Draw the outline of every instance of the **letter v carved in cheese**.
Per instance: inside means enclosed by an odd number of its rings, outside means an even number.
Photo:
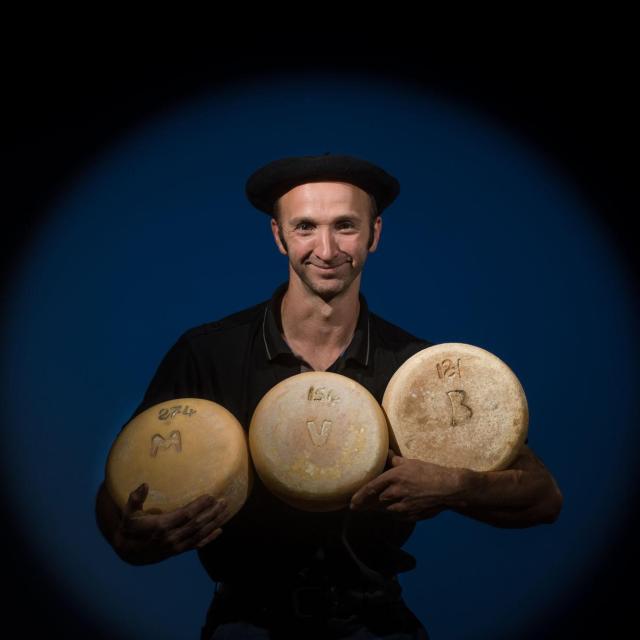
[[[312,441],[315,446],[323,446],[327,441],[329,436],[332,423],[330,420],[323,420],[319,432],[315,421],[307,421],[307,427]]]

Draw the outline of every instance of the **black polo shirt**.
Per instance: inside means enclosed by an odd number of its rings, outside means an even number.
[[[181,397],[200,397],[219,403],[232,412],[247,431],[257,403],[274,385],[291,376],[312,369],[302,358],[294,354],[283,338],[280,317],[280,304],[288,283],[284,283],[276,289],[271,299],[217,321],[190,330],[183,334],[162,360],[135,415],[157,403]],[[270,494],[256,474],[251,496],[240,512],[225,525],[221,536],[198,553],[212,580],[225,581],[270,579],[295,573],[322,557],[325,568],[343,577],[360,575],[341,538],[348,509],[326,513],[305,512],[291,507]],[[347,376],[362,384],[380,403],[390,377],[405,360],[431,343],[413,336],[369,311],[365,298],[360,294],[360,311],[354,335],[348,347],[327,370]],[[401,522],[382,512],[351,512],[345,534],[353,550],[364,563],[387,576],[415,567],[415,559],[400,549],[415,528],[414,524]]]

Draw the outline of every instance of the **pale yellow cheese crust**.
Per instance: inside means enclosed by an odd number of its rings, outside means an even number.
[[[329,511],[346,507],[353,493],[383,470],[388,452],[388,429],[384,414],[379,404],[367,389],[352,379],[335,373],[314,371],[302,373],[286,379],[271,389],[256,407],[249,429],[249,447],[255,468],[266,487],[282,500],[297,508],[313,511]]]
[[[106,487],[117,505],[122,509],[126,503],[131,492],[144,482],[150,487],[143,509],[148,512],[167,512],[183,506],[204,494],[225,499],[228,505],[226,521],[238,512],[245,502],[252,488],[252,474],[246,433],[235,417],[219,404],[199,398],[181,398],[158,404],[142,412],[128,423],[112,445],[106,464]]]
[[[518,454],[527,436],[529,417],[527,401],[523,388],[513,371],[495,355],[479,347],[462,343],[444,343],[424,349],[407,360],[390,379],[383,398],[382,405],[389,422],[392,448],[408,458],[415,458],[449,467],[460,467],[480,471],[498,470],[508,467]]]

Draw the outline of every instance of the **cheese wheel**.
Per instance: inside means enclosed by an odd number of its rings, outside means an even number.
[[[251,468],[246,434],[239,422],[229,411],[217,403],[197,398],[180,398],[157,404],[140,413],[127,424],[113,443],[107,460],[105,484],[115,503],[122,509],[127,502],[131,492],[144,482],[150,487],[143,507],[145,512],[156,513],[172,511],[205,494],[213,495],[217,499],[224,498],[227,503],[225,522],[238,512],[245,502],[252,487]]]
[[[495,355],[479,347],[461,343],[444,343],[424,349],[405,361],[390,379],[384,394],[382,404],[389,422],[391,446],[405,457],[414,458],[448,467],[460,467],[480,471],[506,469],[518,454],[527,436],[528,424],[528,407],[524,391],[517,377],[507,365]]]
[[[330,372],[312,371],[295,375],[274,386],[259,402],[254,412],[249,429],[249,446],[255,469],[265,486],[276,496],[293,507],[310,511],[326,511],[337,510],[346,506],[355,492],[384,469],[388,451],[388,429],[384,414],[379,404],[367,389],[350,378]]]

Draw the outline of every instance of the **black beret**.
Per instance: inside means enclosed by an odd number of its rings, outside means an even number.
[[[254,207],[273,216],[273,208],[277,199],[295,187],[309,182],[330,181],[344,182],[356,185],[374,197],[380,213],[393,202],[400,192],[400,186],[398,180],[379,167],[367,161],[352,156],[327,153],[315,156],[289,157],[273,161],[257,170],[248,178],[245,188],[246,195]]]

